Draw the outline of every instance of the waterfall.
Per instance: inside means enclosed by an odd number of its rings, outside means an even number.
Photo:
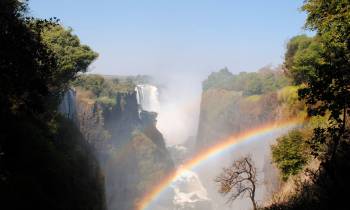
[[[160,110],[159,94],[158,89],[156,86],[148,84],[141,84],[136,86],[135,90],[137,94],[137,100],[139,107],[139,111],[144,110],[144,111],[159,112]]]
[[[60,105],[59,103],[58,111],[62,114],[68,118],[72,120],[75,120],[76,114],[76,93],[74,89],[69,89],[64,95],[62,99]]]
[[[187,128],[185,124],[187,111],[183,109],[188,107],[180,103],[176,103],[177,98],[174,99],[171,95],[164,94],[162,98],[162,106],[160,106],[159,91],[156,86],[148,84],[140,84],[135,87],[137,101],[139,109],[140,119],[142,119],[142,111],[157,112],[158,116],[156,126],[159,131],[164,135],[166,144],[168,144],[170,138],[174,143],[179,139],[188,139],[188,134]],[[160,198],[161,202],[159,203],[155,203],[150,209],[158,210],[165,209],[170,209],[187,210],[191,209],[212,210],[212,202],[210,198],[208,198],[207,191],[204,187],[197,173],[189,170],[180,169],[187,172],[181,174],[181,176],[172,184],[167,192]],[[186,156],[185,153],[181,154],[182,150],[187,150],[186,148],[178,145],[175,145],[168,147],[175,155]],[[182,161],[179,161],[180,166]],[[169,100],[164,100],[165,98]]]

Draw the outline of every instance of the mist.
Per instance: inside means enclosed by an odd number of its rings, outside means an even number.
[[[182,74],[171,74],[163,77],[159,76],[154,76],[156,80],[160,85],[159,91],[160,109],[158,115],[157,127],[164,135],[167,145],[172,145],[184,143],[190,137],[196,136],[197,132],[200,105],[201,87],[201,81],[206,75],[197,75],[193,73],[184,73]]]
[[[349,66],[350,2],[344,1],[295,0],[245,1],[182,0],[172,1],[126,1],[104,0],[100,1],[66,0],[0,0],[0,123],[0,183],[1,205],[12,209],[139,210],[197,210],[345,209],[350,191],[350,163],[350,126],[349,117],[350,75]]]

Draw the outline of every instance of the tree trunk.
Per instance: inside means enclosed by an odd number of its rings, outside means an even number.
[[[336,152],[341,139],[343,134],[344,134],[346,127],[346,121],[347,109],[348,108],[344,107],[343,112],[343,120],[340,130],[339,134],[336,138],[335,140],[334,138],[334,145],[332,150],[331,159],[330,159],[333,164],[335,160],[335,158]]]
[[[257,207],[254,197],[251,197],[251,200],[253,205],[253,209],[256,210],[257,210]]]
[[[257,207],[255,199],[255,192],[256,188],[255,190],[255,184],[253,180],[250,180],[252,184],[252,189],[251,196],[250,197],[253,205],[253,209],[256,210],[257,210]]]

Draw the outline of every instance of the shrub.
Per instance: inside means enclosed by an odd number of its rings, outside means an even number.
[[[274,145],[272,145],[272,155],[273,161],[281,172],[283,180],[287,180],[289,176],[294,175],[301,171],[305,165],[308,161],[309,157],[308,150],[308,146],[303,136],[304,136],[302,132],[298,130],[293,130],[287,134],[277,139],[277,143]]]

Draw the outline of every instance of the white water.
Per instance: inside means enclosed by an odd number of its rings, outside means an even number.
[[[135,90],[137,93],[137,99],[140,110],[157,112],[157,127],[163,135],[167,145],[174,145],[183,143],[190,137],[196,135],[196,128],[198,123],[199,101],[198,96],[194,99],[189,97],[186,91],[182,90],[179,88],[174,89],[174,88],[165,87],[160,91],[157,86],[148,84],[141,84],[136,86]]]
[[[275,138],[285,131],[281,131],[261,138],[260,140],[253,143],[239,145],[229,153],[223,155],[205,163],[205,167],[198,167],[194,170],[188,172],[168,188],[160,200],[153,204],[161,208],[150,208],[156,210],[175,210],[184,209],[203,210],[202,204],[213,210],[246,209],[251,209],[250,201],[246,199],[239,199],[230,206],[225,202],[228,200],[217,192],[218,186],[213,180],[221,171],[223,167],[227,167],[234,160],[247,154],[252,154],[254,160],[259,173],[259,178],[260,182],[257,191],[256,198],[260,204],[266,199],[265,196],[269,193],[265,187],[265,179],[264,164],[270,162],[268,157],[270,145],[274,142]],[[192,125],[197,125],[197,117],[199,109],[199,102],[200,98],[193,98],[187,91],[177,87],[168,86],[159,91],[156,86],[147,84],[148,85],[138,85],[136,89],[137,93],[137,99],[141,109],[148,111],[154,111],[158,113],[157,127],[165,137],[166,144],[173,147],[184,142],[190,136],[195,134],[196,130]]]
[[[135,90],[137,94],[137,101],[139,105],[142,110],[156,112],[158,113],[160,110],[160,105],[158,88],[156,86],[147,84],[141,84],[136,86]]]
[[[76,93],[74,89],[69,89],[64,95],[59,105],[58,110],[61,114],[65,115],[68,119],[75,120],[76,114]]]
[[[164,136],[167,145],[171,145],[179,142],[184,142],[189,137],[192,127],[188,125],[191,121],[189,118],[193,117],[188,112],[193,112],[188,106],[178,102],[179,98],[177,97],[173,97],[173,94],[169,94],[165,96],[160,101],[159,91],[156,86],[148,84],[144,84],[140,85],[137,85],[135,89],[137,97],[137,101],[139,106],[139,112],[144,111],[158,112],[158,118],[157,127]],[[211,201],[207,196],[207,191],[203,186],[197,173],[187,170],[185,174],[184,172],[171,186],[168,193],[163,196],[161,202],[155,204],[151,209],[160,210],[170,209],[177,210],[211,210]]]

